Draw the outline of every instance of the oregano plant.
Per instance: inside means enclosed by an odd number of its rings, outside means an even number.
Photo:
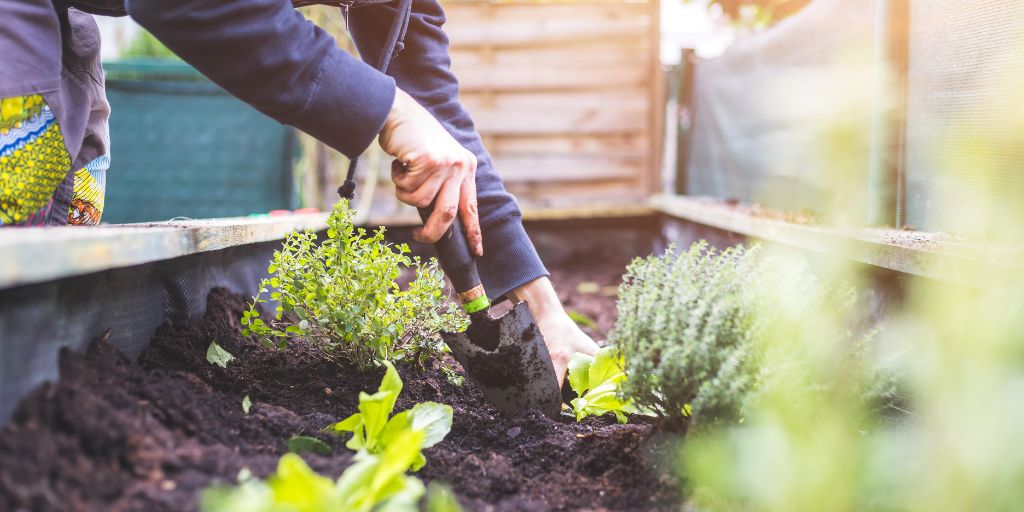
[[[457,331],[464,328],[465,320],[456,306],[447,300],[443,292],[444,277],[435,258],[425,262],[411,255],[407,244],[392,245],[385,242],[383,226],[371,233],[353,225],[353,212],[343,199],[333,209],[328,219],[327,238],[320,243],[312,230],[288,234],[281,250],[276,251],[268,270],[271,276],[261,282],[259,291],[241,320],[244,335],[255,334],[268,346],[285,347],[289,339],[302,338],[323,349],[326,354],[354,363],[363,368],[388,362],[415,358],[421,361],[440,355],[444,346],[438,333],[443,330]],[[271,319],[265,320],[259,315],[258,306],[269,302],[268,298],[279,303]],[[404,289],[396,281],[403,271],[412,271],[416,276]]]

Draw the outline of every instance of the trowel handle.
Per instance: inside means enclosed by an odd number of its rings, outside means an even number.
[[[464,229],[460,219],[456,218],[449,229],[434,245],[437,256],[443,270],[452,283],[466,312],[471,314],[488,309],[490,304],[483,287],[479,276],[475,259],[469,248]],[[419,209],[420,217],[425,221],[432,211],[432,207]]]

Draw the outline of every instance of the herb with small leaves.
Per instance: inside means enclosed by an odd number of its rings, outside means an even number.
[[[364,369],[389,361],[416,359],[421,363],[432,357],[439,358],[444,346],[439,335],[440,331],[458,331],[465,328],[466,320],[456,305],[448,301],[443,293],[444,277],[435,258],[423,263],[418,257],[409,256],[410,249],[404,244],[394,246],[384,242],[384,229],[380,228],[371,234],[353,225],[353,213],[344,199],[336,205],[328,219],[327,239],[318,244],[316,234],[309,230],[288,235],[281,250],[276,251],[268,270],[273,277],[262,280],[258,294],[242,317],[243,335],[255,334],[268,346],[285,347],[289,339],[303,338],[321,348],[328,355],[352,362]],[[258,305],[268,303],[268,298],[279,303],[272,319],[264,320],[258,312]],[[417,276],[404,290],[395,282],[404,270],[411,270]]]

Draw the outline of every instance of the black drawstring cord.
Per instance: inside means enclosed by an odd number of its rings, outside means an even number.
[[[376,67],[379,71],[386,74],[391,62],[404,48],[404,39],[406,35],[411,17],[412,5],[412,0],[399,0],[395,19],[392,25],[386,42]],[[357,166],[358,158],[354,158],[350,160],[345,181],[338,189],[338,194],[344,199],[351,201],[354,197],[356,185],[354,179]]]

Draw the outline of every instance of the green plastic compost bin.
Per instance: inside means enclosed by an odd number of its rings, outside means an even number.
[[[108,97],[111,105],[111,165],[107,175],[107,193],[102,221],[113,223],[157,221],[179,217],[196,218],[228,217],[295,207],[292,170],[298,147],[293,130],[273,120],[228,94],[185,63],[171,60],[132,60],[105,64]]]

